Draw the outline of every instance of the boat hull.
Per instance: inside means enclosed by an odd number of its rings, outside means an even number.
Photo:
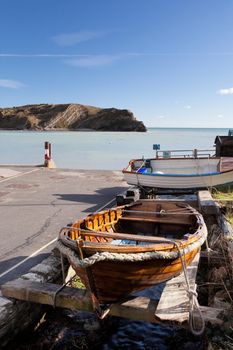
[[[139,291],[153,286],[166,281],[178,275],[182,272],[182,264],[180,258],[172,260],[159,259],[151,261],[131,262],[114,262],[110,261],[106,262],[99,262],[92,266],[84,270],[76,266],[72,266],[83,282],[91,291],[100,304],[104,304],[113,303],[133,292]],[[185,255],[185,260],[187,265],[191,265],[190,264],[201,248],[197,248]]]
[[[177,176],[165,175],[161,175],[139,174],[127,172],[124,172],[124,178],[127,183],[131,185],[135,185],[140,186],[157,188],[178,189],[191,189],[204,188],[222,185],[225,184],[231,184],[233,181],[233,171],[229,171],[231,172],[216,174],[218,175],[212,175],[200,176],[202,175],[194,176],[183,176],[175,175]]]
[[[190,264],[200,249],[207,236],[207,230],[202,216],[196,209],[178,201],[149,200],[140,200],[132,204],[109,209],[88,215],[85,219],[78,220],[70,227],[63,228],[59,234],[58,247],[62,254],[66,255],[77,274],[90,292],[94,301],[93,305],[117,302],[131,293],[142,290],[170,279],[182,272],[182,259],[188,265]]]

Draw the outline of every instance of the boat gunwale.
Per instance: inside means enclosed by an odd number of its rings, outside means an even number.
[[[113,233],[107,231],[100,231],[87,229],[83,229],[86,236],[98,237],[105,236],[104,238],[114,238],[110,236],[119,237],[115,239],[136,241],[134,242],[140,241],[147,242],[147,239],[154,238],[158,238],[158,243],[150,243],[141,245],[125,244],[114,244],[107,242],[95,242],[82,239],[82,234],[80,235],[82,231],[81,224],[85,222],[86,219],[94,219],[96,215],[101,216],[107,213],[116,212],[120,210],[122,213],[122,209],[129,208],[136,205],[138,203],[134,203],[130,205],[125,205],[102,211],[98,213],[90,214],[85,218],[77,221],[72,225],[79,225],[79,227],[75,226],[65,227],[63,233],[63,239],[61,237],[61,232],[59,236],[63,241],[65,238],[68,242],[72,243],[74,248],[78,251],[77,241],[78,239],[82,240],[82,250],[95,251],[114,251],[118,250],[119,254],[127,251],[131,253],[135,253],[145,251],[172,251],[175,249],[173,244],[169,240],[162,236],[148,236],[117,232]],[[189,209],[187,211],[189,215],[195,218],[195,223],[197,226],[194,232],[185,238],[186,232],[181,239],[171,239],[179,244],[181,249],[185,248],[189,245],[200,240],[203,236],[202,230],[205,225],[204,221],[200,213],[196,211],[197,210],[188,205],[182,207],[185,209]],[[79,231],[79,238],[72,239],[68,234],[73,230]],[[172,224],[179,226],[179,223]],[[162,204],[159,200],[158,203]],[[186,223],[187,226],[190,223]],[[174,202],[173,204],[178,204]]]
[[[123,168],[122,173],[131,174],[151,176],[170,177],[196,177],[213,176],[217,176],[223,174],[230,173],[228,172],[233,172],[233,168],[228,170],[210,173],[196,174],[185,174],[181,173],[175,174],[170,173],[165,174],[155,173],[140,173],[131,169],[132,170],[128,170],[128,169],[131,164],[132,163],[136,161],[144,161],[142,160],[144,159],[141,158],[137,159],[131,159],[127,167]],[[212,160],[210,159],[222,161],[225,158],[230,158],[228,157],[213,157],[189,158],[185,158],[174,157],[170,158],[146,158],[146,160],[161,161],[165,161],[180,160],[184,161],[191,160]]]
[[[141,245],[121,244],[115,244],[100,242],[82,241],[82,245],[81,249],[85,251],[86,249],[90,251],[96,252],[97,251],[101,252],[106,251],[117,251],[117,253],[121,253],[129,251],[129,253],[134,253],[146,251],[166,251],[170,252],[175,250],[176,252],[177,250],[176,246],[175,248],[173,243],[166,242],[166,238],[162,244],[163,237],[153,236],[146,236],[149,237],[157,237],[161,240],[159,243],[153,243]],[[182,239],[172,239],[169,241],[173,241],[179,244],[180,248],[183,249],[187,248],[191,244],[197,242],[203,237],[202,228],[200,224],[196,231],[192,234],[186,240]],[[71,239],[69,236],[65,235],[67,241],[74,243],[76,243],[78,239]],[[91,236],[93,232],[90,231],[89,236]],[[132,241],[137,241],[136,239],[132,239]],[[78,251],[78,245],[76,250]],[[106,235],[108,234],[106,231]]]

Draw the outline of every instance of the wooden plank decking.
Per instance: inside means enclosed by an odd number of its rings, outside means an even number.
[[[188,300],[186,292],[186,286],[183,274],[167,282],[163,291],[159,302],[145,297],[138,297],[130,296],[122,302],[111,305],[109,314],[115,316],[154,323],[175,324],[187,327],[189,314],[188,311]],[[33,282],[28,280],[19,279],[9,282],[2,286],[2,293],[5,297],[42,304],[53,305],[57,307],[74,309],[86,311],[93,311],[92,303],[89,293],[84,289],[78,289],[69,287],[65,287],[55,296],[56,293],[61,286],[57,284]],[[213,323],[221,324],[222,320],[218,317],[223,309],[218,309],[200,306],[205,321],[209,321]],[[188,269],[188,274],[191,286],[195,284],[199,256],[197,257]]]
[[[155,315],[158,318],[162,321],[175,322],[180,323],[187,322],[189,318],[189,301],[187,293],[187,287],[184,275],[184,272],[182,274],[166,282],[166,284],[161,296],[156,310]],[[200,254],[197,254],[190,266],[187,267],[187,275],[190,287],[191,289],[195,288],[195,284]]]

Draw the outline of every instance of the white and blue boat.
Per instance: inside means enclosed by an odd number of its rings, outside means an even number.
[[[149,159],[138,159],[130,160],[129,165],[123,170],[124,178],[128,184],[144,187],[174,189],[197,189],[215,187],[220,185],[233,183],[233,157],[211,157],[203,157],[163,158],[158,157]]]

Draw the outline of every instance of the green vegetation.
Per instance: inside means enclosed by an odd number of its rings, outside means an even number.
[[[226,219],[232,226],[233,228],[233,185],[224,185],[217,189],[215,187],[212,191],[212,195],[215,200],[218,201],[221,206],[222,209]]]
[[[233,228],[233,212],[232,211],[227,213],[226,214],[225,216],[227,220],[231,225]]]
[[[233,201],[233,185],[223,185],[217,189],[215,188],[212,189],[212,195],[215,200],[222,201]]]
[[[79,277],[77,276],[72,280],[71,285],[73,288],[86,289],[86,288]]]

